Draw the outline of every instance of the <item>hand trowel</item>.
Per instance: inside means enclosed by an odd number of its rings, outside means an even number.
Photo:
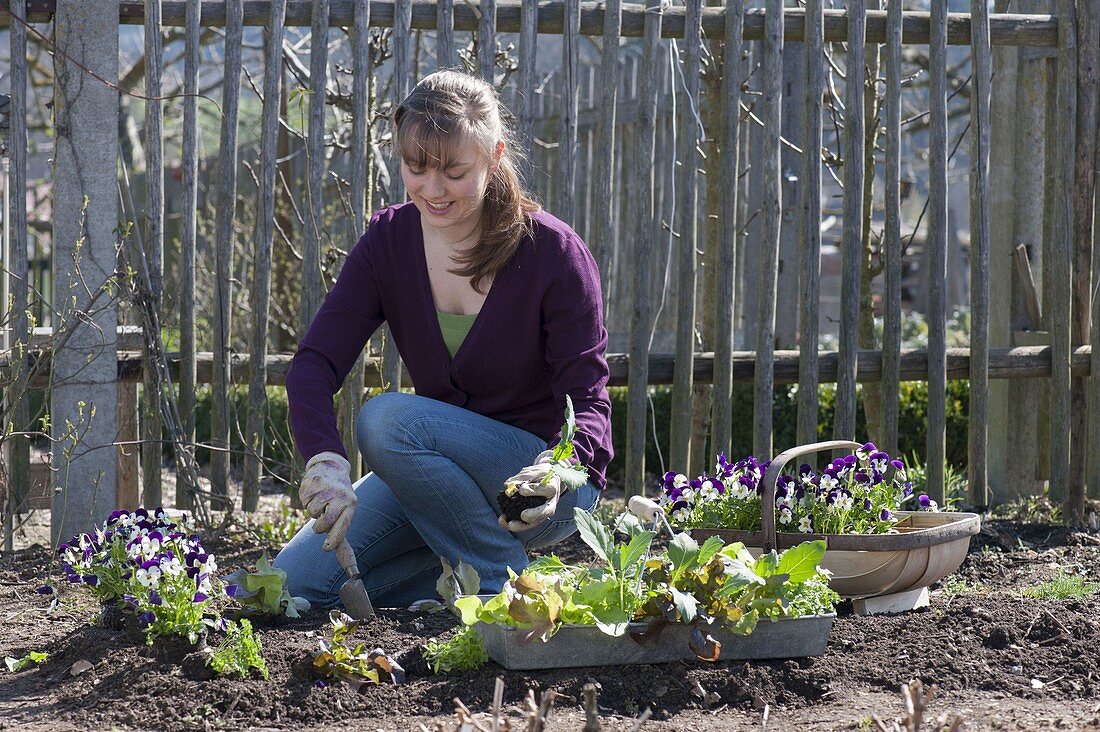
[[[339,543],[335,549],[336,556],[349,577],[340,588],[339,593],[342,602],[349,616],[356,619],[364,619],[376,615],[364,586],[362,577],[359,571],[354,551],[346,539]]]

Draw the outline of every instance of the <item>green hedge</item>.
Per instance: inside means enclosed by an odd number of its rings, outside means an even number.
[[[899,429],[899,450],[903,456],[915,456],[923,462],[926,449],[927,419],[927,384],[923,382],[902,382],[900,392]],[[671,387],[650,387],[650,406],[647,417],[649,428],[647,438],[646,464],[648,473],[659,473],[662,455],[666,469],[686,470],[686,466],[668,465],[671,410]],[[955,467],[964,468],[967,461],[967,424],[968,382],[963,380],[948,381],[946,409],[947,433],[947,459]],[[739,459],[752,453],[753,384],[736,384],[733,391],[732,459]],[[777,451],[796,445],[797,388],[780,386],[776,390],[773,403],[774,445]],[[627,401],[627,388],[611,388],[613,444],[616,456],[609,468],[609,476],[621,480],[625,468]],[[818,440],[831,439],[835,405],[835,384],[819,387],[819,408]],[[857,396],[858,402],[856,434],[858,440],[867,434],[861,388]],[[708,449],[707,467],[715,461]]]
[[[902,382],[901,387],[899,421],[899,449],[904,456],[916,456],[922,463],[925,452],[927,424],[927,384],[923,382]],[[663,456],[666,469],[684,470],[685,466],[668,466],[671,407],[671,387],[649,387],[651,406],[647,417],[648,423],[646,464],[648,472],[657,473],[661,470]],[[948,382],[946,410],[947,420],[947,458],[952,465],[961,469],[966,466],[968,382],[959,380]],[[268,391],[268,416],[265,456],[274,463],[289,465],[291,461],[291,446],[285,388],[270,387]],[[740,459],[752,453],[752,426],[753,392],[751,384],[736,384],[734,391],[732,438],[732,458]],[[797,409],[796,387],[778,387],[774,396],[773,421],[775,428],[774,444],[777,451],[794,445]],[[616,457],[608,468],[612,479],[622,479],[625,468],[627,403],[627,388],[611,388],[613,445]],[[819,389],[820,415],[818,429],[818,439],[830,439],[835,408],[835,385],[824,385]],[[208,441],[210,434],[210,388],[200,386],[197,409],[197,437],[200,442]],[[247,413],[247,396],[245,388],[236,388],[231,394],[231,410],[243,429]],[[867,435],[860,391],[857,419],[857,439]],[[243,442],[238,431],[234,429],[231,440],[234,451],[243,450]],[[208,454],[200,450],[200,461],[206,463]],[[713,463],[714,455],[708,453],[707,464]],[[234,456],[235,465],[241,458],[238,451]]]

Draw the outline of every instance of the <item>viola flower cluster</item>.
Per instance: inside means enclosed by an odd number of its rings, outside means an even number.
[[[60,545],[57,553],[68,583],[87,585],[103,605],[113,604],[133,614],[144,631],[148,644],[156,637],[173,634],[185,636],[193,643],[209,628],[223,629],[220,608],[225,597],[232,597],[235,587],[222,585],[215,575],[217,568],[215,557],[205,551],[198,536],[187,532],[184,526],[172,521],[161,508],[151,511],[139,507],[134,511],[114,511],[101,528],[79,535]]]
[[[898,521],[897,513],[913,496],[913,488],[902,462],[877,449],[873,443],[866,443],[851,454],[835,459],[819,472],[804,463],[794,475],[780,475],[777,481],[775,496],[777,530],[822,534],[869,534],[890,532]],[[763,491],[763,476],[771,461],[759,462],[752,456],[731,464],[724,454],[719,454],[713,475],[704,474],[692,479],[675,472],[666,473],[660,485],[660,502],[672,523],[681,528],[719,528],[754,531],[761,528],[761,498]],[[927,495],[920,495],[911,510],[937,511],[939,507]]]

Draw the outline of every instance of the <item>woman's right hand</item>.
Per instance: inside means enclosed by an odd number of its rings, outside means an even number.
[[[343,456],[332,452],[322,452],[308,460],[299,490],[299,496],[308,513],[315,521],[313,528],[315,532],[328,534],[323,546],[324,551],[331,551],[345,538],[352,519],[357,501],[350,479],[350,464]]]

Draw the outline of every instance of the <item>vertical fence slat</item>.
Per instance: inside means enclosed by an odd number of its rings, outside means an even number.
[[[597,122],[597,136],[595,169],[595,222],[589,223],[593,241],[589,242],[600,270],[603,287],[604,312],[606,320],[610,299],[612,278],[610,266],[614,244],[613,198],[615,191],[612,172],[618,163],[614,158],[617,119],[616,112],[619,82],[619,37],[621,17],[621,0],[608,0],[604,9],[603,42],[600,72],[600,111]]]
[[[198,128],[197,123],[197,101],[199,70],[200,28],[200,0],[188,0],[185,12],[185,42],[182,157],[180,163],[182,171],[181,240],[179,410],[185,442],[194,443],[196,434],[196,334],[194,313],[195,307],[195,258],[197,243]],[[198,486],[190,485],[185,476],[194,474],[182,470],[177,487],[177,508],[188,510],[193,508]]]
[[[328,59],[327,53],[329,0],[314,0],[311,31],[307,147],[308,207],[303,236],[303,276],[301,318],[301,331],[303,335],[320,307],[324,288],[321,266],[323,232],[326,226],[323,217],[323,197],[325,177],[324,137],[325,125],[325,105]]]
[[[676,306],[676,352],[673,385],[670,449],[671,469],[688,470],[690,463],[690,442],[692,431],[693,397],[693,369],[695,334],[695,296],[697,281],[697,221],[696,217],[698,153],[701,130],[695,111],[699,109],[702,0],[687,0],[686,7],[682,93],[678,110],[678,162],[675,228],[677,233],[678,275]],[[681,79],[677,76],[672,83],[679,84]]]
[[[437,67],[442,68],[454,68],[457,64],[454,45],[454,33],[453,0],[441,0],[437,5],[437,26],[436,30],[437,50]],[[357,4],[356,21],[358,25],[359,9]]]
[[[479,4],[481,16],[479,21],[478,42],[478,72],[480,77],[492,84],[494,83],[494,65],[496,45],[495,35],[496,31],[496,0],[479,0]]]
[[[1087,494],[1089,498],[1100,499],[1100,377],[1100,339],[1100,297],[1093,297],[1091,305],[1090,341],[1091,345],[1091,377],[1089,381],[1088,410],[1090,416],[1087,450],[1092,457],[1087,463]],[[1100,13],[1090,9],[1090,42],[1095,35],[1095,26],[1100,25]],[[1094,257],[1093,263],[1098,280],[1092,284],[1094,293],[1096,287],[1100,287],[1100,269],[1096,265],[1098,260]],[[1095,55],[1092,62],[1097,63]]]
[[[519,79],[518,98],[519,142],[524,153],[524,159],[522,169],[522,178],[531,190],[536,187],[532,172],[535,160],[534,139],[535,95],[537,44],[538,0],[523,0],[521,12],[521,32],[519,42]]]
[[[272,0],[268,32],[263,87],[263,102],[261,128],[261,157],[260,202],[255,243],[255,260],[252,281],[252,302],[251,365],[248,392],[247,437],[251,441],[246,450],[242,505],[243,511],[252,512],[258,507],[261,465],[266,437],[265,407],[267,402],[265,390],[272,261],[275,217],[275,185],[282,72],[282,53],[286,0]]]
[[[369,47],[370,0],[356,0],[354,10],[353,55],[355,62],[353,70],[352,131],[350,191],[351,211],[345,236],[350,247],[366,229],[373,184],[373,157],[371,153],[371,133],[369,117],[371,73]],[[366,373],[364,353],[360,352],[359,357],[346,378],[340,394],[340,428],[353,476],[359,475],[360,457],[356,441],[355,427],[364,389]]]
[[[630,193],[628,204],[632,226],[635,259],[632,274],[633,303],[631,312],[626,473],[626,494],[644,493],[646,436],[648,432],[647,407],[648,357],[652,315],[650,281],[654,243],[659,231],[654,225],[654,166],[661,52],[661,31],[664,0],[647,5],[645,14],[641,87],[638,98],[638,130],[628,186]]]
[[[885,431],[881,448],[893,457],[898,457],[898,429],[901,327],[901,271],[902,267],[900,190],[901,136],[901,96],[902,0],[889,0],[887,11],[887,38],[885,60],[886,89],[885,110],[886,138],[885,187],[885,219],[883,249],[885,253],[885,288],[883,350],[883,398]]]
[[[989,314],[989,269],[990,231],[989,150],[991,134],[990,101],[992,74],[992,58],[990,46],[988,1],[972,0],[972,56],[974,67],[974,86],[971,99],[970,218],[970,307],[971,311],[969,412],[968,429],[968,476],[970,505],[985,507],[988,503],[988,447],[987,442],[988,402]]]
[[[744,8],[741,0],[725,0],[726,19],[722,65],[723,70],[722,89],[723,126],[721,142],[722,210],[716,285],[716,302],[717,306],[713,401],[712,454],[721,452],[731,457],[733,380],[732,357],[734,330],[734,304],[737,250],[738,166],[740,154],[740,93],[743,76],[742,64]]]
[[[928,425],[926,463],[927,477],[927,493],[942,506],[944,497],[944,466],[946,447],[946,348],[945,325],[946,321],[947,231],[948,186],[947,181],[947,61],[946,34],[947,12],[945,4],[933,3],[931,15],[930,72],[931,96],[930,100],[929,179],[929,216],[927,240],[928,274]]]
[[[864,84],[866,0],[853,0],[847,5],[848,23],[848,48],[845,67],[845,94],[844,195],[841,300],[838,376],[834,436],[839,439],[854,439],[856,416],[856,375],[858,352],[857,338],[860,300],[860,264],[862,245],[865,129],[864,110]]]
[[[410,92],[412,83],[411,52],[409,45],[409,37],[411,32],[412,6],[411,0],[396,0],[394,8],[395,13],[393,41],[394,71],[393,89],[394,93],[393,105],[400,104]],[[400,390],[402,378],[402,367],[399,353],[388,326],[384,328],[385,338],[383,350],[383,379],[388,390],[395,391]],[[396,153],[394,159],[396,174],[391,176],[392,204],[398,204],[405,200],[406,194],[400,171],[400,154]]]
[[[1050,321],[1052,366],[1050,434],[1051,443],[1050,498],[1058,504],[1068,500],[1070,471],[1069,436],[1071,431],[1070,390],[1071,311],[1070,288],[1062,284],[1072,281],[1072,238],[1074,231],[1073,189],[1075,172],[1077,43],[1076,38],[1076,12],[1073,0],[1059,0],[1057,5],[1059,38],[1059,52],[1057,64],[1057,117],[1058,133],[1056,179],[1057,193],[1052,211],[1054,218],[1054,232],[1051,255],[1051,288],[1051,310]]]
[[[824,25],[822,0],[809,0],[806,9],[806,81],[803,141],[804,147],[802,173],[804,184],[802,188],[803,230],[800,249],[799,330],[800,353],[797,425],[797,444],[807,444],[817,441],[818,417],[818,312],[820,298],[821,196],[822,98],[824,87]]]
[[[562,95],[558,110],[560,120],[559,131],[558,164],[555,178],[555,215],[570,225],[575,225],[577,207],[574,200],[578,146],[578,136],[577,123],[579,98],[579,12],[580,0],[564,0],[564,29],[562,51],[561,85]]]
[[[1100,13],[1093,3],[1081,3],[1078,21],[1077,133],[1075,163],[1075,220],[1073,254],[1073,298],[1074,302],[1072,344],[1076,346],[1090,343],[1090,331],[1093,229],[1095,190],[1097,115],[1097,73]],[[1085,502],[1086,464],[1088,437],[1087,383],[1083,377],[1073,380],[1071,412],[1073,416],[1071,447],[1071,467],[1066,518],[1076,522],[1084,518]],[[1097,459],[1093,459],[1093,473],[1097,468]]]
[[[781,226],[780,139],[782,124],[782,102],[783,0],[768,0],[765,20],[763,75],[763,120],[762,143],[763,177],[758,310],[759,326],[757,333],[754,390],[754,411],[753,450],[759,461],[772,457],[775,331],[776,321],[777,272]]]
[[[229,389],[230,385],[230,344],[235,206],[237,191],[237,151],[238,117],[242,64],[243,0],[227,0],[227,13],[221,131],[219,154],[219,187],[216,220],[216,302],[214,322],[214,363],[212,385],[212,419],[211,442],[214,449],[211,458],[211,472],[212,508],[229,509],[230,427]]]
[[[14,21],[9,29],[11,89],[9,113],[10,172],[6,183],[5,222],[7,226],[7,257],[4,263],[8,270],[10,285],[0,311],[8,306],[7,297],[11,298],[10,331],[4,346],[11,348],[12,384],[5,392],[5,414],[16,431],[26,431],[30,426],[26,349],[30,342],[28,267],[27,152],[27,39],[25,26]],[[30,483],[30,440],[9,438],[7,457],[10,461],[7,477],[8,522],[17,513],[25,511]],[[20,18],[26,18],[26,0],[12,0],[9,11]],[[5,548],[11,551],[14,525],[8,525],[4,536]]]
[[[147,278],[143,283],[151,314],[160,314],[163,270],[164,180],[161,87],[162,62],[161,21],[161,0],[145,0],[144,45],[146,64],[145,85],[147,98],[145,106],[146,210],[148,227],[145,238]],[[162,452],[161,438],[162,422],[160,409],[162,384],[154,350],[150,347],[160,335],[147,332],[144,339],[143,361],[142,438],[142,500],[145,506],[162,506],[161,456]]]

